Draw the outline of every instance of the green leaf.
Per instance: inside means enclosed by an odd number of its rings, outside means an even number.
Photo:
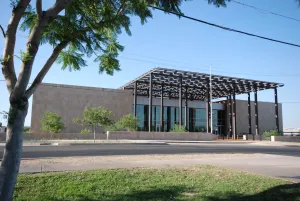
[[[62,121],[61,117],[55,113],[50,112],[46,112],[43,116],[41,122],[41,131],[53,133],[58,133],[62,130],[64,129],[64,123]]]
[[[155,6],[164,9],[166,13],[170,11],[178,13],[182,13],[180,9],[183,0],[116,0],[112,1],[94,0],[81,0],[79,1],[73,1],[61,14],[54,19],[51,19],[49,24],[45,28],[41,40],[41,44],[49,44],[54,48],[62,42],[68,42],[69,46],[61,52],[57,61],[62,65],[62,69],[79,70],[86,65],[85,56],[90,57],[95,56],[94,62],[99,63],[99,72],[111,75],[116,71],[120,71],[120,65],[118,59],[119,52],[123,51],[124,47],[119,44],[117,40],[119,35],[124,31],[131,36],[131,18],[135,16],[139,18],[142,24],[146,23],[149,18],[152,18],[152,11],[151,6]],[[31,31],[38,22],[37,16],[35,10],[29,5],[24,13],[20,29],[23,31]],[[225,6],[228,0],[206,0],[210,3],[216,6]],[[18,1],[12,0],[12,5],[16,6]]]
[[[62,68],[64,71],[67,67],[69,70],[69,71],[76,70],[74,71],[79,70],[83,67],[87,66],[86,62],[83,58],[84,54],[79,54],[81,53],[76,52],[75,48],[71,48],[67,51],[62,51],[59,56],[58,59],[58,63],[60,63],[62,64]]]
[[[84,110],[81,118],[78,117],[73,119],[74,122],[84,127],[90,127],[95,128],[99,126],[104,127],[114,124],[113,120],[112,119],[112,113],[111,111],[100,106],[96,108],[90,108],[86,107]]]
[[[119,130],[121,129],[125,129],[129,131],[136,131],[138,128],[139,119],[132,115],[132,114],[128,114],[124,116],[117,122],[117,128],[118,126]]]

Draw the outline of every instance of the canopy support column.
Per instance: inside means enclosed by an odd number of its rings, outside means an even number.
[[[188,130],[188,88],[186,85],[185,90],[185,119],[184,117],[185,121],[185,129]]]
[[[253,133],[252,132],[252,127],[251,112],[251,96],[250,92],[246,93],[248,94],[248,133],[249,135],[253,135],[253,139],[254,141],[255,137]]]
[[[179,121],[178,121],[180,126],[182,126],[182,76],[180,76],[179,79],[179,89],[178,87],[179,93]]]
[[[280,130],[279,125],[279,118],[278,105],[278,101],[277,88],[274,88],[275,103],[275,117],[276,125],[276,129],[279,133]]]
[[[151,72],[150,76],[149,85],[149,117],[148,121],[149,131],[150,132],[152,131],[151,127],[152,129],[152,87],[153,89],[152,82],[153,76]]]
[[[134,84],[134,117],[138,116],[137,115],[137,80]]]
[[[160,129],[160,131],[163,132],[164,130],[164,121],[163,123],[164,118],[163,120],[164,114],[164,94],[163,96],[164,92],[164,84],[162,84],[161,87],[161,104],[160,108],[161,106],[160,111],[160,126],[161,124]]]
[[[238,138],[237,134],[237,130],[236,125],[237,127],[236,120],[236,94],[235,89],[236,89],[234,85],[233,97],[232,102],[232,110],[233,108],[232,112],[233,110],[232,114],[232,118],[233,124],[232,123],[233,138],[234,140]]]
[[[208,79],[207,86],[207,105],[206,110],[207,126],[207,133],[212,133],[211,126],[211,103],[210,88],[210,82]]]
[[[228,101],[229,105],[229,137],[232,136],[233,132],[232,134],[232,122],[233,124],[232,119],[232,111],[233,113],[232,109],[233,111],[232,104],[232,97],[233,96],[229,95],[229,103]]]
[[[258,110],[257,90],[256,87],[254,92],[255,102],[255,132],[256,136],[260,135],[259,130],[259,125]],[[261,140],[261,135],[260,138]]]

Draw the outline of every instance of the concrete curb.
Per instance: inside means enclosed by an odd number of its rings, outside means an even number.
[[[46,141],[48,140],[43,140],[41,141],[25,142],[24,141],[23,146],[67,146],[86,145],[88,146],[93,145],[113,145],[117,144],[124,145],[166,145],[169,143],[162,141],[149,141],[143,140],[137,141],[129,140],[125,140],[111,141],[113,140],[105,141],[96,141],[94,144],[93,140],[88,141],[80,140],[52,140]],[[5,145],[3,142],[3,146]],[[0,146],[2,145],[1,143]]]

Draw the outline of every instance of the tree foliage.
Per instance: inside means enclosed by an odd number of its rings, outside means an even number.
[[[64,129],[64,124],[60,116],[55,113],[50,112],[46,112],[43,116],[41,122],[41,131],[53,133],[58,133],[62,130]]]
[[[114,1],[108,0],[82,0],[80,1],[73,1],[65,10],[64,15],[60,15],[48,25],[42,35],[41,44],[49,44],[55,47],[62,43],[66,43],[65,47],[60,53],[57,61],[62,64],[62,69],[79,70],[87,65],[84,56],[93,57],[95,62],[99,63],[99,73],[105,72],[113,76],[114,71],[120,71],[120,66],[117,57],[120,51],[123,51],[124,47],[117,41],[117,37],[123,30],[129,35],[131,35],[130,27],[131,23],[130,16],[138,16],[142,24],[146,23],[148,18],[152,18],[152,10],[151,5],[156,6],[165,10],[181,13],[180,6],[183,1],[179,0],[118,0]],[[29,6],[24,14],[24,20],[21,26],[21,30],[28,31],[32,31],[38,20],[35,9]],[[225,0],[208,0],[208,2],[217,6],[225,6]]]
[[[78,117],[73,119],[74,122],[84,127],[88,127],[94,129],[94,130],[98,127],[100,126],[105,127],[105,126],[113,124],[112,116],[112,112],[111,111],[100,106],[96,108],[90,108],[86,107],[84,110],[81,118]]]
[[[117,128],[121,130],[121,129],[125,129],[129,131],[136,131],[138,128],[139,119],[132,115],[133,114],[128,114],[126,115],[125,115],[118,121],[116,125],[117,125]]]

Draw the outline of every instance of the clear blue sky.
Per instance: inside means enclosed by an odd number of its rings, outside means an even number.
[[[132,36],[128,36],[124,32],[118,39],[126,48],[119,58],[122,71],[116,73],[112,76],[98,73],[98,65],[90,60],[87,67],[78,72],[62,71],[59,64],[54,65],[43,82],[111,88],[117,88],[154,67],[163,67],[190,70],[208,73],[210,63],[213,67],[213,73],[270,81],[282,82],[286,85],[278,90],[279,102],[283,102],[283,115],[284,127],[300,127],[300,119],[298,115],[300,104],[294,103],[284,103],[299,101],[300,71],[299,65],[300,61],[300,48],[280,44],[225,31],[209,26],[156,11],[153,11],[154,17],[142,26],[136,17],[132,17]],[[195,0],[183,3],[182,11],[187,15],[225,26],[293,43],[300,44],[300,22],[289,20],[271,15],[230,2],[226,8],[218,8],[207,4],[207,0]],[[268,10],[292,17],[300,19],[300,9],[294,0],[239,0],[242,2]],[[33,68],[32,81],[52,50],[51,46],[41,46]],[[8,0],[1,2],[0,12],[1,14],[0,25],[7,25],[11,12]],[[0,110],[8,110],[9,106],[5,82],[0,81]],[[18,32],[17,38],[16,53],[25,48],[27,33]],[[259,101],[274,101],[273,90],[259,92]],[[31,116],[31,106],[25,124],[30,126]],[[0,49],[3,50],[4,40],[0,36]],[[17,69],[20,62],[16,58]],[[236,98],[245,99],[244,95]],[[0,80],[4,79],[1,73]]]

